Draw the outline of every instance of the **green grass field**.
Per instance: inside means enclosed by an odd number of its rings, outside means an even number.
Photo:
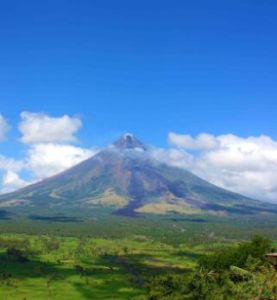
[[[113,217],[90,221],[86,220],[82,222],[56,222],[12,219],[8,220],[1,220],[0,247],[0,299],[6,300],[71,299],[142,299],[147,293],[147,282],[152,276],[164,274],[187,274],[195,268],[199,257],[227,244],[234,244],[241,240],[248,239],[252,235],[256,233],[268,234],[271,239],[277,240],[276,220],[268,218],[266,222],[261,219],[245,219],[240,222],[229,219],[194,218],[180,219],[175,216],[167,219],[152,218],[144,219],[133,219]],[[27,260],[23,261],[7,257],[7,249],[12,247],[18,249],[27,256]]]
[[[2,276],[0,283],[1,299],[101,299],[130,299],[145,293],[144,289],[141,287],[148,276],[168,271],[179,272],[185,272],[194,267],[194,258],[201,253],[201,248],[197,247],[192,249],[182,245],[176,248],[167,244],[156,242],[143,236],[138,236],[131,239],[103,239],[64,237],[34,236],[19,234],[1,234],[1,241],[2,259],[7,245],[23,244],[19,247],[31,253],[29,262],[6,262],[1,259],[1,270]]]

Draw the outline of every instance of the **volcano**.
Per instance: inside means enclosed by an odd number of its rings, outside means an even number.
[[[70,208],[76,210],[81,209],[92,210],[96,208],[108,208],[111,213],[126,216],[136,216],[140,214],[197,214],[204,213],[221,215],[232,214],[254,214],[262,211],[273,212],[263,203],[216,186],[196,176],[189,171],[170,166],[155,160],[151,157],[149,149],[132,134],[128,133],[121,136],[117,141],[94,156],[59,174],[31,185],[12,193],[0,196],[0,208],[10,210],[24,208],[30,211],[47,209],[54,213],[59,208]]]

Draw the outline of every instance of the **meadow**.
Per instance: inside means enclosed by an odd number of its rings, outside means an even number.
[[[175,215],[165,218],[154,217],[140,218],[127,218],[115,216],[103,216],[99,218],[81,219],[77,217],[64,217],[49,218],[45,216],[31,216],[31,218],[3,218],[0,222],[0,300],[75,299],[148,299],[149,293],[149,283],[153,278],[173,274],[177,276],[186,276],[195,270],[201,257],[229,245],[235,245],[244,240],[248,240],[255,234],[260,234],[269,238],[273,241],[277,240],[276,218],[270,216],[265,219],[261,217],[248,217],[218,218],[209,216],[179,217]],[[154,299],[168,299],[159,297]]]

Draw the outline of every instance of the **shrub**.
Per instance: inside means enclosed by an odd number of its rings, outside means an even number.
[[[12,262],[24,262],[28,261],[28,259],[27,254],[20,250],[15,248],[9,248],[6,250],[6,254],[5,257],[7,261]]]
[[[272,249],[271,242],[267,239],[259,236],[255,236],[250,242],[246,242],[242,243],[237,246],[230,247],[226,247],[217,251],[213,254],[204,256],[200,259],[199,263],[200,267],[210,270],[226,270],[233,266],[243,268],[247,266],[248,259],[251,257],[258,260],[262,263],[265,259],[265,254],[273,250]]]
[[[153,300],[177,300],[181,299],[196,300],[226,300],[224,299],[233,300],[266,299],[271,300],[275,299],[277,289],[276,276],[275,270],[266,263],[265,258],[265,254],[272,250],[270,241],[262,237],[256,236],[249,242],[242,243],[237,246],[227,247],[217,250],[214,254],[205,256],[200,259],[198,268],[190,276],[183,276],[171,274],[158,276],[149,282],[149,294],[148,299]]]

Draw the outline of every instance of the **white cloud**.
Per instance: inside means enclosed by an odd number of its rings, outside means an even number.
[[[267,136],[251,137],[244,138],[230,134],[217,136],[200,134],[195,138],[189,135],[181,135],[170,132],[169,141],[176,147],[169,149],[159,149],[153,150],[152,155],[161,161],[169,163],[172,165],[187,169],[192,172],[211,182],[220,186],[258,199],[271,201],[277,203],[277,141]],[[190,149],[197,149],[197,152],[191,152]]]
[[[11,158],[6,157],[2,155],[0,155],[0,170],[9,171],[9,170],[12,171],[16,172],[21,170],[23,168],[24,164],[25,163],[21,160],[18,160]]]
[[[0,114],[0,141],[4,140],[7,132],[9,130],[9,126],[5,118]]]
[[[7,171],[4,175],[2,181],[2,185],[3,187],[1,191],[3,193],[7,193],[23,187],[27,185],[27,182],[21,179],[17,173],[12,171]]]
[[[0,155],[0,170],[2,174],[3,172],[2,180],[0,184],[0,193],[6,193],[22,187],[27,184],[24,180],[20,179],[18,173],[19,172],[24,169],[24,161],[11,158],[8,158],[2,155]]]
[[[63,143],[74,142],[76,139],[75,135],[82,126],[82,121],[77,117],[71,117],[66,115],[59,117],[53,117],[46,115],[48,114],[41,113],[21,112],[21,121],[19,125],[19,130],[22,134],[21,141],[26,144],[49,143]]]
[[[16,160],[2,156],[0,156],[0,168],[4,173],[2,179],[0,193],[5,193],[13,191],[23,187],[29,184],[40,180],[59,173],[96,154],[98,150],[92,149],[88,149],[67,145],[49,143],[47,144],[41,144],[31,145],[27,152],[26,157],[22,160]],[[19,177],[19,171],[25,171],[29,176],[31,181],[27,181]]]
[[[0,171],[2,171],[2,175],[1,193],[13,191],[28,184],[56,174],[63,171],[96,154],[98,150],[78,147],[69,144],[77,140],[75,135],[82,125],[81,119],[74,117],[70,117],[66,115],[59,117],[55,117],[49,116],[43,113],[39,113],[21,112],[21,121],[18,127],[22,135],[21,142],[28,144],[26,155],[20,160],[5,157],[0,155]],[[27,174],[30,181],[26,181],[18,176],[22,170]]]
[[[54,144],[40,144],[32,145],[28,151],[28,155],[26,159],[26,167],[33,175],[36,179],[40,179],[48,177],[63,171],[94,155],[97,153],[97,150],[90,149],[86,149],[69,145]]]
[[[217,140],[214,136],[210,134],[204,133],[199,134],[196,138],[194,138],[189,135],[183,135],[170,132],[168,136],[169,143],[178,147],[182,147],[188,149],[196,149],[194,150],[209,149],[214,148],[217,144]]]

